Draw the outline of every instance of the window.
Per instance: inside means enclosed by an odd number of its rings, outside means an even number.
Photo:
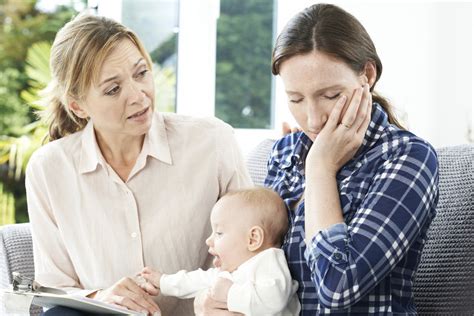
[[[274,2],[267,0],[220,0],[220,13],[217,23],[216,72],[215,115],[230,124],[235,128],[251,128],[268,129],[272,127],[272,92],[271,55],[273,35]]]

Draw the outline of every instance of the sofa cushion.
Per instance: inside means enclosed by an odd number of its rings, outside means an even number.
[[[420,314],[438,315],[446,315],[451,312],[460,315],[473,315],[474,311],[474,145],[463,145],[441,148],[437,149],[440,169],[439,186],[439,199],[436,216],[432,223],[428,232],[428,239],[423,251],[419,268],[416,277],[414,290],[417,307]]]

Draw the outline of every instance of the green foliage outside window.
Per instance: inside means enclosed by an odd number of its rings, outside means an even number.
[[[272,128],[271,95],[272,78],[271,73],[271,61],[273,17],[273,0],[220,0],[220,15],[217,26],[216,89],[216,115],[236,128]]]
[[[48,13],[42,12],[36,9],[36,0],[8,0],[0,2],[0,225],[13,222],[28,222],[24,183],[24,170],[31,153],[40,146],[48,129],[38,121],[35,112],[38,108],[33,103],[38,99],[37,94],[38,90],[45,86],[49,80],[49,49],[57,31],[77,13],[71,8],[66,6],[59,6],[54,12]]]

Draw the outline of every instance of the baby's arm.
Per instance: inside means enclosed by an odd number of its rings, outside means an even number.
[[[166,296],[172,296],[180,298],[193,298],[202,290],[211,288],[217,276],[218,269],[210,269],[206,271],[199,269],[197,270],[188,272],[184,270],[182,270],[174,274],[162,274],[160,281],[160,289],[162,294]]]

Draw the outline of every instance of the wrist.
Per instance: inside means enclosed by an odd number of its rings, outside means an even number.
[[[318,166],[307,166],[306,170],[305,171],[305,177],[309,180],[323,180],[323,181],[331,179],[335,179],[337,174],[337,171],[334,166],[325,165],[322,165]]]

